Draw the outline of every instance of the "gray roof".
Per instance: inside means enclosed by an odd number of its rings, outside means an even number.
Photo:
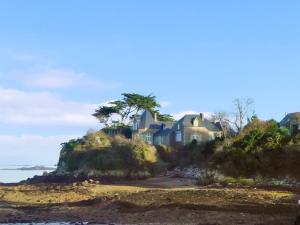
[[[280,124],[281,126],[285,126],[286,122],[290,121],[291,120],[300,118],[300,112],[295,112],[293,113],[289,113],[281,120]]]
[[[214,132],[222,131],[222,127],[220,124],[216,124],[206,119],[202,119],[200,115],[196,114],[186,115],[176,122],[171,122],[155,121],[151,112],[147,110],[145,110],[140,117],[136,119],[139,120],[139,129],[149,129],[150,132],[154,133],[158,131],[163,133],[167,133],[179,123],[186,127],[192,127],[193,125],[193,120],[197,118],[199,121],[199,127],[204,127],[211,131],[216,131]]]
[[[218,121],[213,124],[221,131],[223,131],[223,127],[221,122],[219,121]]]
[[[164,129],[162,129],[157,132],[156,131],[156,135],[165,136],[167,136],[171,133],[172,129],[168,128]]]
[[[191,115],[186,115],[177,122],[177,124],[179,123],[186,127],[192,127],[193,125],[193,120],[197,118],[199,122],[198,128],[199,127],[204,127],[211,131],[216,131],[214,132],[222,131],[221,127],[216,126],[214,123],[204,118],[205,119],[201,119],[200,115],[196,114],[189,114]]]
[[[174,122],[173,122],[155,121],[151,112],[147,110],[145,110],[140,117],[139,124],[139,128],[141,129],[145,129],[147,128],[152,129],[156,129],[158,130],[162,128],[162,125],[164,125],[164,128],[172,128],[174,124]]]
[[[150,127],[151,124],[154,124],[154,119],[151,113],[152,112],[150,112],[147,110],[145,110],[142,114],[140,120],[139,128],[141,129],[145,129]]]

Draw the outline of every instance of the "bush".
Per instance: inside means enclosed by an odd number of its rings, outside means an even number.
[[[210,174],[208,172],[205,176],[201,176],[198,181],[198,184],[201,185],[205,186],[215,184],[219,182],[217,178],[216,178],[214,174]]]
[[[165,174],[166,173],[169,166],[169,164],[168,163],[161,160],[158,160],[157,162],[153,164],[152,169],[152,174],[157,175],[161,174]]]
[[[252,186],[256,184],[254,180],[254,179],[241,178],[225,177],[219,181],[221,183],[219,184],[226,185],[237,185],[248,186]]]
[[[215,154],[212,160],[212,167],[219,170],[226,175],[236,178],[240,176],[249,177],[261,176],[266,178],[271,177],[278,178],[287,176],[300,177],[300,166],[299,162],[300,158],[300,146],[290,144],[291,138],[286,129],[281,129],[275,121],[261,121],[255,118],[244,128],[241,134],[229,140],[227,140],[224,146],[224,150]]]
[[[123,174],[127,174],[127,176],[131,176],[133,174],[145,174],[154,171],[153,167],[156,163],[155,172],[159,168],[163,168],[162,163],[158,163],[158,156],[155,148],[139,140],[132,142],[121,136],[117,136],[112,138],[101,132],[96,132],[85,136],[81,139],[73,140],[63,144],[60,157],[59,164],[60,171],[64,170],[67,172],[81,171],[83,173],[87,173],[94,170],[102,171],[102,175],[109,171],[123,171]]]
[[[178,156],[177,158],[178,151],[173,148],[169,146],[163,145],[158,145],[156,146],[155,146],[160,159],[168,163],[168,168],[171,169],[172,167],[176,167],[178,164]]]
[[[293,142],[296,144],[300,143],[300,133],[299,133],[294,137],[293,138]]]

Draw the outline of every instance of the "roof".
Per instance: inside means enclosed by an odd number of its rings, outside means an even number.
[[[140,118],[140,122],[139,127],[140,129],[144,129],[149,128],[151,124],[155,123],[154,120],[153,116],[152,116],[151,112],[150,112],[147,110],[145,110],[142,114]]]
[[[299,119],[299,123],[300,121],[300,112],[295,112],[293,113],[289,113],[281,120],[280,125],[283,126],[287,123],[285,122],[287,122],[294,119]]]
[[[162,129],[157,132],[156,131],[156,135],[165,136],[167,136],[171,133],[172,129],[168,128],[164,129]]]
[[[183,126],[188,127],[192,127],[193,125],[193,120],[197,118],[199,122],[198,128],[199,127],[204,127],[211,131],[217,131],[215,132],[222,131],[221,127],[218,127],[217,125],[210,121],[204,118],[203,120],[200,115],[196,114],[189,114],[191,115],[186,115],[177,122],[177,123],[181,123]]]
[[[145,110],[142,114],[139,119],[139,128],[142,129],[147,129],[145,128],[151,129],[155,129],[159,130],[163,127],[161,126],[164,125],[164,128],[172,128],[174,124],[174,122],[173,122],[155,121],[153,117],[151,112],[147,110]]]
[[[213,131],[218,132],[223,130],[221,125],[220,124],[216,124],[206,119],[202,119],[200,115],[198,114],[194,114],[186,115],[176,122],[155,121],[151,112],[147,110],[145,110],[142,114],[139,119],[139,129],[149,129],[150,132],[154,133],[158,131],[166,132],[170,132],[169,130],[173,128],[175,124],[181,123],[183,126],[188,127],[192,127],[193,125],[193,121],[197,118],[199,122],[199,126],[197,127],[204,127],[211,131]]]

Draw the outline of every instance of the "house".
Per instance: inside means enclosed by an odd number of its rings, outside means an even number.
[[[280,126],[289,130],[291,135],[294,136],[300,132],[300,112],[296,112],[294,113],[290,113],[285,116],[280,123]]]
[[[195,141],[199,143],[204,143],[214,139],[223,135],[223,131],[222,127],[220,123],[214,123],[204,118],[203,114],[186,115],[179,120],[174,122],[166,122],[158,121],[156,115],[152,115],[152,113],[146,110],[140,115],[134,116],[132,123],[132,139],[139,138],[143,140],[149,144],[157,145],[162,144],[172,146],[183,146]]]
[[[198,114],[186,115],[175,123],[172,130],[173,130],[174,137],[172,141],[173,141],[172,145],[186,145],[192,142],[192,141],[196,141],[198,143],[203,143],[214,140],[215,138],[220,137],[223,135],[223,131],[222,127],[220,123],[214,123],[204,118],[204,115],[202,113]]]
[[[141,114],[143,115],[138,115],[133,118],[132,125],[132,138],[134,139],[138,137],[139,138],[145,141],[146,143],[151,144],[164,144],[168,145],[170,141],[170,135],[171,127],[172,129],[174,123],[172,122],[162,122],[157,120],[157,117],[155,113],[154,118],[152,114],[152,113],[147,110],[146,110]]]

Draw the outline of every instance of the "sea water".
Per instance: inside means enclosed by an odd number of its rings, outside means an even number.
[[[16,183],[33,177],[37,175],[41,175],[45,172],[52,172],[52,170],[19,170],[16,168],[20,168],[24,166],[0,166],[0,183]],[[27,166],[25,167],[29,167],[31,166]]]

